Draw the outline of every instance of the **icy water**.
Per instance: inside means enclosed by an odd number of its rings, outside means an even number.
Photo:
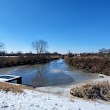
[[[22,77],[22,84],[34,87],[43,87],[48,86],[67,85],[72,83],[73,84],[84,82],[84,81],[96,78],[98,76],[95,74],[91,73],[87,73],[80,71],[76,70],[71,67],[62,59],[58,60],[52,61],[49,63],[45,64],[41,65],[41,64],[26,66],[21,66],[17,67],[9,68],[0,69],[0,75],[6,74],[17,75]]]

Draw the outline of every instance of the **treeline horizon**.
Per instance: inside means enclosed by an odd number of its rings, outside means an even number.
[[[32,46],[35,51],[36,49],[36,52],[31,52],[33,51],[28,52],[24,52],[19,50],[17,52],[13,52],[12,50],[12,52],[8,52],[5,50],[4,49],[5,45],[4,47],[5,44],[0,41],[0,56],[13,56],[26,55],[30,55],[43,54],[58,55],[68,55],[68,53],[72,53],[71,54],[84,56],[85,55],[97,55],[101,53],[107,54],[110,53],[110,47],[109,49],[103,48],[99,50],[96,52],[82,52],[78,53],[72,52],[70,51],[64,54],[65,53],[60,53],[56,51],[55,52],[51,52],[47,51],[48,43],[46,41],[42,40],[40,40],[32,42]],[[41,47],[39,45],[40,43]],[[42,48],[43,46],[43,50]]]
[[[61,55],[61,53],[55,52],[48,52],[47,47],[48,49],[48,45],[47,41],[41,40],[36,40],[32,42],[32,47],[34,51],[35,49],[35,52],[29,51],[31,52],[24,52],[19,50],[16,52],[11,51],[13,52],[7,52],[5,49],[5,44],[0,41],[0,56],[14,56],[27,55],[25,56],[30,55],[37,55],[35,54],[40,55],[38,54],[42,55],[40,54],[45,55]]]
[[[74,55],[87,56],[92,55],[90,56],[94,55],[92,56],[96,55],[109,54],[110,54],[110,49],[103,48],[98,51],[96,52],[87,52],[75,53],[70,51],[64,54],[65,53],[53,52],[46,52],[41,54],[48,55],[50,54],[51,55],[66,55],[70,54]],[[34,55],[38,54],[36,55],[40,54],[42,53],[31,52],[33,51],[27,52],[18,51],[16,52],[8,52],[5,50],[0,50],[0,56],[13,56],[26,55]]]
[[[48,46],[46,41],[42,40],[38,40],[33,42],[32,41],[32,46],[33,48],[36,52],[36,54],[31,52],[27,53],[23,53],[20,51],[16,52],[18,53],[10,52],[12,53],[7,53],[7,52],[2,50],[4,46],[4,44],[0,42],[0,68],[9,67],[21,65],[27,65],[40,64],[47,63],[53,60],[61,58],[61,54],[57,53],[58,52],[51,53],[47,52],[47,48]],[[13,56],[17,56],[18,57],[13,57]]]
[[[19,56],[24,55],[25,56],[29,56],[33,55],[33,56],[37,55],[41,55],[41,54],[33,52],[34,53],[30,52],[27,52],[23,53],[22,51],[14,52],[12,52],[0,51],[0,56]],[[55,52],[49,53],[51,52],[46,52],[48,53],[42,53],[42,55],[63,55],[61,53]]]

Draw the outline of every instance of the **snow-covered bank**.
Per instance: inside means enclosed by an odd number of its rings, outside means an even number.
[[[36,88],[36,90],[32,89],[30,89],[19,86],[20,89],[22,89],[25,91],[22,93],[18,93],[6,92],[2,90],[0,90],[0,110],[110,110],[110,102],[106,102],[106,103],[102,101],[101,103],[100,101],[96,102],[87,100],[85,100],[78,98],[74,97],[74,99],[70,94],[70,90],[72,87],[76,87],[76,86],[84,84],[85,83],[80,83],[82,84],[74,85],[70,85],[55,87],[48,87]],[[103,78],[99,78],[91,81],[95,83],[103,81],[110,81],[110,77],[107,77]],[[14,86],[18,86],[17,84],[12,84],[11,89],[16,87],[14,87]],[[41,91],[43,92],[38,92],[37,90]],[[7,85],[8,86],[9,88],[9,85]]]
[[[71,99],[66,97],[54,95],[46,93],[37,92],[37,91],[28,90],[24,90],[24,93],[20,94],[21,93],[15,93],[9,92],[7,93],[3,91],[0,91],[0,110],[110,110],[110,105],[98,103],[96,102],[87,101],[80,99],[74,99],[73,101],[69,100]]]
[[[78,87],[82,85],[84,85],[88,82],[96,83],[106,81],[110,81],[110,76],[105,76],[104,78],[100,78],[100,77],[96,79],[93,79],[85,81],[82,83],[75,84],[73,83],[74,84],[62,85],[64,86],[60,85],[56,86],[42,87],[37,87],[36,90],[48,93],[59,95],[67,97],[71,96],[70,95],[70,90],[73,88]]]

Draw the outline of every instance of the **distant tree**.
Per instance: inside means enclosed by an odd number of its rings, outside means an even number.
[[[32,55],[32,51],[31,51],[27,54]]]
[[[71,54],[70,50],[68,53],[68,57],[73,57],[74,56],[72,52]]]
[[[16,55],[15,54],[13,51],[8,55],[12,56]]]
[[[42,40],[37,40],[33,42],[32,43],[33,50],[34,48],[37,52],[37,54],[47,53],[45,52],[47,52],[48,44],[46,41]]]
[[[0,56],[6,56],[7,54],[7,52],[5,51],[0,51]]]
[[[103,56],[108,60],[110,61],[110,49],[107,49],[103,48],[99,50],[99,54]]]
[[[99,50],[99,53],[103,54],[107,53],[107,49],[103,48]]]
[[[45,55],[51,55],[53,53],[46,51]]]
[[[51,53],[54,55],[58,55],[60,53],[56,52]]]
[[[110,54],[110,49],[108,49],[108,53]]]
[[[3,44],[0,40],[0,52],[4,47],[4,42]]]
[[[10,54],[14,55],[12,54],[14,54],[13,50]]]
[[[16,55],[18,56],[23,55],[22,51],[17,51]]]

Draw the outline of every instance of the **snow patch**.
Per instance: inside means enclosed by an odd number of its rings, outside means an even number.
[[[0,110],[110,110],[110,105],[104,104],[99,103],[90,101],[86,101],[82,99],[74,99],[73,101],[66,97],[54,95],[46,93],[37,92],[37,91],[28,90],[24,90],[24,93],[20,94],[21,93],[15,93],[9,92],[7,93],[3,91],[0,91]]]

